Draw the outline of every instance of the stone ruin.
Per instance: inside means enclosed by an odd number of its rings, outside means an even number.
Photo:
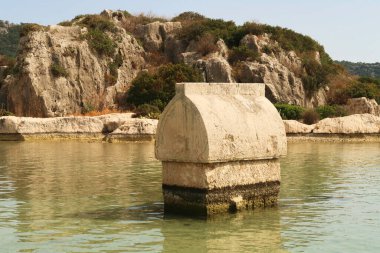
[[[286,155],[287,145],[286,136],[283,122],[276,109],[269,100],[265,98],[265,85],[261,83],[242,83],[238,84],[224,83],[178,83],[176,87],[176,95],[164,110],[158,125],[155,150],[157,159],[162,161],[163,171],[163,188],[165,212],[170,212],[193,215],[204,215],[208,216],[217,213],[273,206],[277,204],[280,186],[280,166],[279,157]]]

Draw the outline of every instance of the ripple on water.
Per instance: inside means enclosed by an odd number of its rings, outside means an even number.
[[[161,164],[154,159],[154,148],[152,144],[135,144],[80,143],[76,142],[52,143],[43,142],[19,143],[0,144],[0,248],[6,252],[28,251],[39,252],[129,252],[288,252],[380,252],[380,246],[375,243],[380,232],[380,158],[379,154],[380,144],[290,144],[287,158],[282,159],[282,180],[279,207],[220,216],[206,220],[164,215],[161,188]]]

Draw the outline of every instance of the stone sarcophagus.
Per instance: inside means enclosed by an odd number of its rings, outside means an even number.
[[[271,206],[276,205],[280,187],[280,167],[279,158],[286,154],[287,147],[285,129],[281,118],[276,109],[269,100],[264,97],[265,85],[254,83],[235,84],[227,83],[179,83],[176,87],[176,95],[165,109],[159,121],[156,138],[156,158],[162,161],[163,171],[163,188],[165,212],[173,212],[194,215],[211,215],[216,213]]]

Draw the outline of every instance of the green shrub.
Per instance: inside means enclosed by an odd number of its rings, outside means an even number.
[[[346,91],[349,97],[354,98],[366,97],[372,99],[377,99],[377,101],[380,97],[380,89],[375,85],[377,84],[369,83],[363,83],[357,82],[352,85],[348,87]]]
[[[53,62],[51,66],[51,72],[53,76],[57,78],[58,77],[67,77],[68,75],[68,73],[65,68],[58,63],[57,62]]]
[[[6,110],[3,104],[0,106],[0,117],[7,116],[13,116],[15,115],[11,112]]]
[[[173,18],[172,19],[173,22],[178,22],[176,21],[183,22],[187,22],[202,21],[206,19],[206,17],[198,13],[189,11],[190,12],[184,12]]]
[[[243,61],[256,61],[258,60],[260,55],[259,54],[257,50],[258,49],[253,49],[249,48],[246,46],[241,46],[237,47],[234,47],[230,50],[229,57],[228,59],[231,64],[235,64],[236,62]]]
[[[379,78],[367,77],[359,77],[358,80],[358,82],[363,83],[372,83],[379,87],[380,89],[380,80]]]
[[[280,114],[283,120],[300,120],[302,117],[302,115],[305,110],[303,107],[295,105],[286,104],[276,103],[278,104],[274,104],[276,108]]]
[[[210,34],[207,33],[203,35],[196,41],[196,51],[199,53],[203,56],[207,55],[218,50],[218,48],[216,44],[216,40],[214,36]]]
[[[143,105],[139,105],[135,111],[135,114],[132,116],[135,118],[140,117],[144,117],[154,119],[159,119],[160,113],[161,113],[160,109],[156,106],[149,104],[141,104]]]
[[[105,33],[101,30],[97,29],[92,29],[88,31],[87,38],[90,47],[95,50],[98,54],[102,55],[111,56],[115,53],[116,45],[110,37]]]
[[[313,109],[307,109],[302,113],[303,123],[311,125],[317,123],[319,120],[319,114]]]
[[[316,91],[322,87],[328,84],[328,76],[331,74],[335,74],[337,70],[336,71],[336,66],[332,61],[330,57],[325,53],[320,53],[320,57],[321,61],[320,63],[316,61],[315,57],[314,52],[310,52],[302,54],[302,61],[305,72],[302,76],[302,80],[304,88],[308,95],[312,95]]]
[[[190,66],[183,64],[169,64],[161,66],[155,74],[151,74],[147,72],[140,72],[138,76],[133,80],[132,85],[127,94],[127,103],[136,106],[136,107],[143,104],[150,104],[158,107],[161,111],[175,95],[175,84],[181,82],[198,82],[202,81],[202,77],[198,70]]]
[[[82,114],[85,114],[90,112],[95,111],[96,107],[95,109],[95,106],[89,103],[84,103],[82,109]]]
[[[90,30],[97,30],[105,32],[105,31],[114,32],[115,32],[116,28],[115,24],[112,21],[105,17],[101,15],[87,15],[78,23],[81,25],[85,26]]]
[[[44,27],[38,24],[30,23],[26,23],[21,25],[20,33],[20,37],[23,37],[28,35],[29,33],[37,31],[43,31],[44,29]]]
[[[232,41],[232,37],[237,28],[237,27],[233,21],[225,21],[221,19],[197,18],[190,22],[184,23],[183,27],[178,34],[179,38],[189,42],[193,40],[197,40],[207,33],[213,35],[217,39],[222,39],[226,42]]]
[[[109,74],[106,73],[105,79],[107,84],[112,85],[116,83],[118,78],[118,69],[122,66],[123,62],[123,59],[120,53],[118,53],[114,58],[112,62],[109,63]]]
[[[12,25],[11,27],[7,28],[7,32],[5,33],[0,33],[0,55],[3,55],[11,57],[16,57],[17,53],[20,36],[21,25]]]
[[[72,21],[63,21],[59,23],[58,24],[58,25],[63,26],[71,26],[72,25]]]
[[[316,108],[316,112],[319,114],[319,118],[321,119],[328,118],[339,117],[346,116],[347,114],[346,110],[341,106],[337,105],[323,105],[325,106],[320,106]]]

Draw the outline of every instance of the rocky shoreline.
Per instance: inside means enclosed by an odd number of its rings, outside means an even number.
[[[13,116],[0,117],[0,141],[63,140],[94,141],[112,142],[129,141],[153,141],[155,137],[158,120],[139,118],[132,118],[132,113],[116,113],[106,115],[90,117],[88,116],[77,116],[46,118],[17,117]],[[326,118],[313,125],[307,125],[294,120],[284,120],[284,124],[287,135],[288,142],[380,142],[380,117],[370,114],[356,114],[350,116],[335,118]]]
[[[302,142],[306,141],[325,142],[380,142],[380,117],[370,114],[354,114],[346,117],[328,118],[324,119],[313,125],[307,125],[294,120],[284,120],[285,129],[287,134],[288,142]]]
[[[0,141],[18,141],[41,140],[73,140],[96,141],[116,142],[117,141],[149,141],[153,140],[156,132],[157,120],[148,119],[132,118],[132,113],[120,113],[92,117],[86,116],[73,116],[67,117],[45,118],[16,117],[14,116],[0,117]]]

